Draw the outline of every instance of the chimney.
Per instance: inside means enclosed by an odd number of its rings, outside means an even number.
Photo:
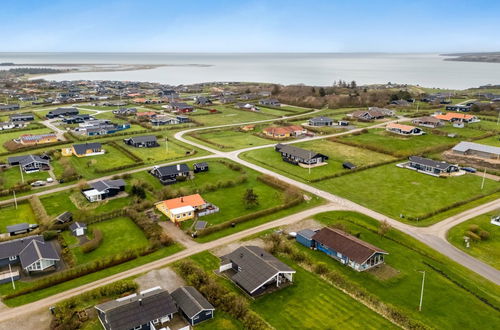
[[[180,171],[180,164],[177,164],[177,170]]]
[[[139,298],[138,301],[139,301],[139,305],[143,306],[142,305],[142,298]]]
[[[182,196],[180,200],[182,204],[184,201]]]

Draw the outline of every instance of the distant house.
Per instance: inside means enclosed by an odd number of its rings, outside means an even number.
[[[167,290],[157,287],[155,287],[144,291],[114,300],[103,303],[95,306],[100,321],[105,330],[148,330],[163,329],[162,324],[171,321],[175,313],[177,313],[177,308],[173,299]]]
[[[74,222],[69,226],[69,230],[71,231],[73,235],[77,237],[85,235],[85,234],[87,230],[87,225],[84,223],[78,222]]]
[[[405,107],[410,105],[410,102],[406,100],[401,99],[399,100],[394,100],[389,103],[392,105],[393,105]]]
[[[417,118],[412,120],[412,123],[419,126],[433,128],[439,127],[445,124],[439,119],[435,117],[429,116],[425,116],[423,117]]]
[[[152,111],[148,111],[146,112],[138,112],[136,113],[136,117],[140,119],[144,118],[149,119],[155,118],[158,114],[158,113]]]
[[[469,123],[478,122],[480,121],[476,116],[472,115],[457,113],[455,113],[449,112],[445,114],[440,114],[434,115],[434,117],[440,120],[451,122],[458,122]]]
[[[179,288],[172,292],[172,296],[177,305],[179,310],[191,326],[201,323],[203,321],[213,318],[215,309],[201,293],[197,291],[194,287],[189,286],[185,286]]]
[[[162,167],[156,166],[149,172],[159,179],[162,184],[166,185],[175,183],[177,180],[175,179],[179,176],[187,177],[189,174],[189,167],[185,164],[176,164],[178,165],[160,166]]]
[[[444,108],[448,111],[466,112],[469,112],[471,108],[471,106],[467,105],[448,105]]]
[[[20,105],[18,104],[0,104],[0,111],[11,111],[18,110],[20,109]]]
[[[264,293],[268,287],[279,287],[284,284],[293,282],[293,275],[296,271],[267,252],[263,249],[257,246],[242,246],[221,258],[220,273],[231,269],[232,275],[228,275],[234,283],[235,283],[248,293],[249,295],[254,296]]]
[[[443,161],[436,161],[431,159],[425,158],[418,156],[410,156],[408,166],[406,167],[417,171],[423,173],[435,176],[440,176],[460,171],[458,165],[451,164]]]
[[[27,114],[13,114],[9,116],[11,122],[22,122],[33,121],[34,119],[34,115],[30,113],[25,113]]]
[[[371,107],[367,110],[359,110],[354,112],[348,115],[358,120],[365,121],[370,121],[380,119],[382,119],[389,116],[394,116],[394,111],[389,109],[373,107]]]
[[[76,144],[69,148],[63,148],[60,153],[64,156],[69,156],[74,155],[77,157],[85,157],[90,156],[101,155],[105,153],[105,152],[102,148],[102,144],[98,142],[94,142],[92,143]]]
[[[425,134],[423,130],[419,128],[414,126],[406,125],[395,123],[388,123],[386,126],[386,131],[397,134],[402,135],[420,135]]]
[[[381,264],[384,263],[384,256],[388,254],[387,252],[356,237],[348,234],[340,229],[324,227],[313,235],[314,247],[318,250],[324,253],[357,271],[364,271]]]
[[[135,108],[120,108],[116,110],[113,110],[112,112],[113,114],[121,116],[131,116],[136,114],[137,113],[137,109]]]
[[[297,125],[289,125],[291,126],[273,127],[268,127],[263,130],[263,133],[267,136],[276,139],[284,139],[292,137],[298,137],[306,134],[307,132],[308,131],[301,126]]]
[[[333,125],[333,121],[331,118],[323,116],[318,116],[320,117],[316,117],[309,119],[309,125],[312,126],[331,126]]]
[[[37,134],[35,135],[31,134],[27,134],[21,135],[18,141],[23,145],[27,145],[28,146],[40,144],[54,143],[58,141],[57,135],[54,133],[49,133],[47,134]]]
[[[190,195],[163,201],[156,204],[157,209],[162,213],[168,217],[172,222],[177,223],[188,220],[193,219],[196,215],[197,212],[205,210],[210,204],[203,199],[200,194],[193,194],[195,195]]]
[[[471,156],[487,159],[500,159],[500,147],[490,146],[471,142],[463,141],[458,144],[452,148],[452,152],[455,154]]]
[[[62,119],[62,122],[66,124],[75,124],[84,123],[84,122],[92,119],[92,117],[90,115],[86,114],[80,114],[73,116],[69,116]]]
[[[185,113],[193,112],[194,108],[194,107],[186,103],[180,102],[172,102],[166,106],[174,112]]]
[[[32,273],[43,272],[55,269],[56,265],[60,260],[58,253],[50,243],[45,241],[41,235],[36,235],[3,242],[0,243],[0,266],[12,265],[16,265],[20,264],[22,269],[29,274]]]
[[[197,163],[193,164],[193,169],[194,173],[205,172],[209,171],[209,167],[208,163],[204,162],[199,162],[201,163]]]
[[[15,122],[11,121],[7,122],[0,122],[0,131],[3,130],[7,130],[20,128],[24,128],[28,126],[28,124],[27,122],[19,121]]]
[[[227,104],[236,102],[236,99],[234,97],[228,96],[226,97],[220,97],[219,102],[223,104]]]
[[[22,168],[24,172],[29,173],[36,172],[40,170],[50,170],[50,157],[46,156],[30,155],[19,156],[9,157],[7,161],[9,165],[14,166],[18,165]]]
[[[244,94],[239,97],[242,100],[254,100],[258,98],[259,96],[257,94],[249,93],[248,94]]]
[[[213,105],[212,104],[213,102],[207,97],[203,96],[200,96],[195,99],[195,104],[201,106]]]
[[[251,131],[253,131],[255,129],[255,125],[254,124],[251,124],[247,125],[243,126],[242,125],[241,130],[246,132]]]
[[[7,226],[6,229],[8,234],[9,232],[9,236],[13,236],[22,234],[26,234],[39,227],[38,226],[37,224],[31,225],[27,223],[20,223],[15,225]]]
[[[257,112],[261,110],[256,106],[254,104],[248,103],[236,103],[235,106],[235,108],[239,109],[252,111]]]
[[[82,191],[83,194],[87,199],[90,202],[102,201],[103,200],[115,196],[121,192],[125,191],[125,181],[122,179],[118,179],[116,180],[103,180],[91,183],[90,182],[91,189],[87,189]]]
[[[120,131],[128,129],[131,127],[130,123],[116,124],[111,124],[100,123],[93,125],[86,125],[75,130],[77,132],[84,135],[91,136],[96,136],[112,134]]]
[[[281,106],[281,104],[279,100],[270,98],[268,99],[263,99],[259,100],[259,104],[264,106],[279,107]]]
[[[79,114],[79,110],[77,108],[73,108],[69,107],[71,108],[58,108],[54,110],[49,111],[46,116],[47,118],[51,119],[61,117],[70,116],[74,116]]]
[[[179,120],[176,118],[165,115],[160,115],[150,119],[150,122],[152,126],[156,126],[171,125],[179,124]]]
[[[275,146],[275,150],[281,153],[283,161],[291,163],[297,165],[307,165],[305,166],[318,165],[324,163],[328,160],[328,156],[312,151],[299,148],[291,145],[278,144]]]
[[[152,135],[147,135],[149,136],[138,136],[124,139],[123,141],[127,144],[137,148],[148,148],[157,147],[160,145],[158,144],[156,136]]]

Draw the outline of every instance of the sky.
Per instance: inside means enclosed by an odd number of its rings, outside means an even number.
[[[2,0],[0,11],[0,52],[404,52],[467,52],[500,51],[500,0],[461,1],[433,0],[366,0],[351,1],[345,0],[273,1],[215,0],[211,1],[193,0],[176,1],[144,0],[64,0]]]

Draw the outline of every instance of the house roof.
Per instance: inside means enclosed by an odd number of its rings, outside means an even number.
[[[316,231],[309,229],[304,229],[299,231],[298,230],[297,235],[298,235],[302,236],[308,239],[312,239],[312,238],[316,233]]]
[[[295,273],[295,270],[294,270],[258,246],[242,246],[222,258],[229,260],[237,265],[239,268],[238,272],[231,278],[233,280],[246,290],[251,293],[255,291],[279,272],[284,272]]]
[[[485,145],[471,142],[463,141],[452,148],[453,151],[464,152],[471,150],[487,153],[498,155],[500,155],[500,147]]]
[[[203,167],[201,168],[205,167],[208,167],[208,163],[206,162],[201,162],[193,164],[193,167]]]
[[[453,113],[449,112],[445,114],[438,114],[433,116],[436,118],[442,120],[449,121],[455,119],[470,120],[474,118],[475,118],[475,116],[466,114],[458,113]]]
[[[63,222],[63,223],[66,222],[70,221],[72,218],[72,213],[67,211],[57,216],[56,220]]]
[[[334,121],[330,118],[325,116],[320,116],[312,118],[311,117],[310,121],[315,122],[330,122]]]
[[[410,156],[409,159],[412,163],[413,162],[427,166],[443,170],[445,170],[449,167],[453,165],[452,164],[442,161],[437,161],[430,159],[418,156]]]
[[[375,253],[379,253],[388,254],[385,251],[356,237],[348,234],[341,230],[333,228],[324,227],[313,236],[314,240],[346,256],[357,263],[362,264]]]
[[[84,223],[79,222],[75,222],[73,223],[69,226],[69,229],[72,231],[78,230],[76,229],[82,228],[86,229],[87,227],[88,226]]]
[[[97,142],[95,142],[91,143],[77,144],[73,145],[73,148],[76,154],[80,155],[84,155],[87,151],[88,150],[97,150],[102,148],[102,147],[101,143]]]
[[[20,138],[21,140],[26,141],[36,141],[47,138],[56,138],[56,134],[54,133],[49,133],[47,134],[43,134],[35,135],[29,134],[21,135]]]
[[[264,132],[270,133],[274,135],[284,135],[287,133],[291,133],[299,131],[303,131],[305,129],[301,126],[297,125],[289,125],[291,126],[275,127],[268,127],[264,129]]]
[[[158,167],[156,169],[162,177],[163,176],[176,175],[180,173],[190,172],[189,171],[189,167],[185,164],[176,164],[178,165],[173,165]]]
[[[395,123],[388,123],[386,126],[386,128],[393,129],[398,129],[405,132],[408,132],[416,128],[414,126],[406,125]]]
[[[430,116],[422,116],[424,117],[417,118],[412,121],[415,122],[421,122],[438,123],[441,121],[438,118]]]
[[[210,310],[215,310],[214,306],[210,304],[206,298],[192,286],[185,286],[179,288],[172,292],[172,296],[179,308],[190,318],[192,318],[198,314],[203,311]]]
[[[31,163],[36,162],[42,163],[47,165],[50,163],[49,160],[41,158],[40,156],[36,155],[22,155],[24,156],[19,156],[9,157],[8,159],[8,163],[10,164],[14,164],[18,163],[23,166]]]
[[[177,308],[173,299],[167,290],[159,287],[144,291],[136,295],[130,295],[130,296],[96,305],[95,308],[105,313],[106,320],[111,329],[118,330],[127,330],[173,313],[177,312]]]
[[[31,265],[35,262],[39,260],[44,259],[59,260],[60,258],[58,254],[54,248],[50,243],[45,242],[42,237],[42,240],[33,240],[25,246],[23,250],[19,254],[22,268],[26,268]]]
[[[0,259],[7,258],[11,256],[16,256],[33,240],[38,240],[43,242],[44,240],[41,235],[37,235],[33,236],[30,236],[8,241],[2,242],[0,244]]]
[[[20,224],[10,225],[12,226],[7,226],[6,229],[8,233],[11,233],[19,231],[28,230],[29,228],[29,224],[27,223],[18,223]]]
[[[129,138],[129,140],[133,143],[143,143],[152,142],[156,142],[157,140],[156,136],[152,135],[148,135],[146,136],[138,136]]]
[[[311,151],[296,147],[291,145],[283,144],[278,144],[277,147],[279,152],[285,153],[294,156],[298,157],[305,160],[309,160],[317,157],[323,155],[312,151]]]
[[[204,205],[207,202],[198,194],[192,194],[194,195],[190,195],[163,201],[163,202],[167,209],[176,209],[181,208],[187,206],[195,207]]]
[[[103,192],[109,189],[120,189],[120,188],[125,186],[125,181],[122,179],[118,179],[116,180],[103,180],[91,183],[90,184],[91,187],[100,192]]]

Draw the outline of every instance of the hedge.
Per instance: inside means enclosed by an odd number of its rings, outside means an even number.
[[[80,246],[82,253],[86,254],[87,253],[91,252],[98,248],[102,242],[103,238],[102,232],[98,229],[94,229],[93,232],[94,238],[86,242]]]
[[[45,226],[49,225],[50,219],[45,209],[38,196],[36,195],[32,195],[28,200],[38,223]]]

